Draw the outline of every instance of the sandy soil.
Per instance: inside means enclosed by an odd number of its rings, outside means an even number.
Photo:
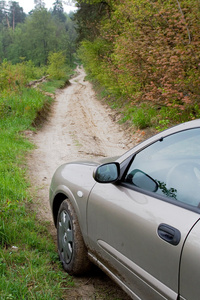
[[[115,121],[116,117],[113,111],[107,106],[96,99],[95,94],[90,83],[84,80],[85,76],[85,72],[82,68],[78,68],[76,77],[70,80],[70,85],[64,89],[58,92],[50,114],[37,133],[31,134],[30,138],[37,147],[32,151],[28,160],[28,164],[30,179],[33,187],[33,207],[40,219],[49,221],[50,225],[50,231],[55,239],[56,233],[53,223],[48,200],[49,187],[52,176],[56,168],[60,165],[66,162],[83,159],[97,159],[109,156],[120,155],[139,141],[140,135],[136,133],[133,137],[128,129],[127,131]],[[104,274],[100,271],[96,270],[87,277],[74,278],[75,286],[71,289],[66,291],[66,299],[72,300],[79,299],[129,299],[127,295]]]

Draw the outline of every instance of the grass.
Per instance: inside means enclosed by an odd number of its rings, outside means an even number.
[[[120,108],[121,118],[120,123],[130,122],[128,124],[132,125],[138,129],[154,128],[158,131],[161,131],[180,123],[186,122],[195,119],[200,118],[200,109],[199,105],[195,104],[189,106],[183,110],[183,111],[176,107],[170,107],[154,105],[149,103],[141,103],[137,105],[132,105],[129,103]],[[115,105],[115,100],[110,103],[112,108],[119,110],[119,106]]]
[[[66,78],[57,79],[55,78],[49,78],[49,80],[42,83],[39,86],[41,90],[46,92],[54,94],[56,90],[62,88],[66,87],[69,83],[69,78],[75,73],[72,69],[68,69],[66,73],[67,80]]]
[[[120,124],[126,123],[130,126],[133,126],[133,131],[136,129],[142,130],[148,128],[159,131],[162,131],[177,124],[200,118],[200,106],[198,102],[189,104],[182,110],[176,105],[167,106],[163,105],[158,105],[152,102],[131,103],[129,100],[118,97],[107,90],[103,87],[93,78],[87,76],[88,80],[92,83],[95,90],[97,94],[98,99],[104,101],[114,110],[121,115]]]
[[[0,98],[0,279],[0,300],[19,299],[61,299],[64,292],[63,289],[72,286],[73,282],[71,278],[68,274],[63,272],[58,259],[54,242],[47,229],[47,224],[40,221],[36,218],[35,214],[31,209],[31,196],[28,191],[29,185],[26,175],[26,164],[25,159],[26,155],[34,146],[25,138],[24,131],[34,129],[32,125],[37,115],[46,104],[53,100],[34,89],[21,88],[17,91],[5,91],[1,93]]]
[[[46,92],[54,94],[56,89],[60,88],[64,88],[68,83],[69,85],[69,81],[64,80],[60,79],[61,80],[50,80],[45,82],[41,84],[40,85],[41,90],[46,91]]]

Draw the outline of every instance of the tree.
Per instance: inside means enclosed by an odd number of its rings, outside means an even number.
[[[79,0],[77,5],[79,9],[78,10],[75,15],[75,20],[77,24],[78,41],[79,42],[84,39],[86,39],[92,41],[100,34],[99,30],[102,19],[107,18],[109,18],[111,6],[107,2],[95,1],[81,1]]]
[[[45,8],[45,2],[42,0],[34,0],[35,5],[35,9],[39,9],[39,10],[43,8]]]
[[[13,1],[9,1],[9,3],[7,6],[6,1],[0,1],[0,24],[4,27],[12,27],[14,31],[16,25],[25,21],[26,15],[23,11],[23,8],[19,6],[19,5],[17,2]]]
[[[26,43],[24,37],[24,24],[18,24],[15,29],[14,31],[10,29],[9,31],[11,39],[11,41],[7,48],[7,51],[6,58],[14,64],[20,63],[22,58],[24,58],[26,57],[26,53],[25,48],[26,50]]]
[[[1,27],[9,26],[8,13],[9,15],[8,4],[7,6],[6,1],[0,1],[0,19]]]
[[[14,1],[10,1],[8,6],[5,1],[0,1],[0,62],[2,62],[5,58],[13,63],[20,63],[22,58],[26,61],[32,60],[36,66],[46,65],[48,61],[48,57],[50,52],[56,53],[62,51],[65,55],[66,60],[68,64],[72,64],[73,54],[75,51],[75,45],[76,33],[74,23],[71,18],[64,14],[62,6],[62,1],[56,0],[54,8],[54,15],[44,7],[44,2],[39,0],[35,0],[36,8],[28,16],[24,13],[22,8]]]
[[[10,1],[9,4],[9,22],[12,26],[13,30],[14,30],[17,24],[22,23],[25,21],[26,15],[23,11],[23,8],[19,6],[19,4],[18,3],[14,1]]]
[[[54,50],[56,43],[56,27],[50,13],[44,8],[33,10],[33,14],[26,19],[25,25],[24,30],[25,28],[25,40],[26,44],[25,46],[26,56],[27,60],[33,60],[36,65],[45,65],[47,62],[49,52]]]
[[[23,42],[25,53],[26,60],[31,60],[37,65],[46,65],[48,60],[49,53],[63,51],[68,59],[68,63],[70,63],[69,51],[71,54],[70,38],[72,39],[66,31],[65,23],[61,22],[56,18],[52,17],[52,14],[44,8],[34,10],[32,14],[27,17],[24,25],[23,38],[24,42]]]
[[[140,0],[116,0],[110,2],[109,15],[105,15],[98,19],[96,26],[97,30],[94,33],[94,28],[90,28],[85,17],[82,14],[84,6],[78,1],[81,8],[76,15],[78,22],[83,28],[80,35],[81,39],[85,39],[81,47],[81,56],[83,61],[87,63],[87,68],[100,83],[107,87],[108,91],[117,92],[118,96],[129,100],[133,104],[139,103],[143,101],[149,102],[157,105],[169,107],[171,106],[183,110],[189,105],[198,103],[200,94],[200,68],[199,64],[200,58],[200,44],[199,37],[200,25],[199,0],[171,0],[167,1],[157,0],[152,1]],[[86,34],[89,30],[88,39]]]
[[[48,57],[48,69],[47,71],[51,78],[58,79],[58,80],[64,77],[65,77],[66,62],[66,58],[63,52],[59,52],[57,53],[50,53]]]
[[[67,49],[66,53],[67,61],[71,66],[73,62],[73,55],[76,51],[76,44],[77,38],[76,23],[72,20],[73,18],[73,16],[70,17],[68,14],[65,24],[65,25],[67,41]]]
[[[53,16],[59,20],[60,22],[64,22],[66,21],[66,17],[64,13],[64,9],[63,7],[62,0],[57,0],[53,3],[53,7],[52,16]]]

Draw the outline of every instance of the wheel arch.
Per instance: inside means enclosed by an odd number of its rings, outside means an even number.
[[[57,219],[58,213],[60,206],[65,199],[68,199],[73,207],[77,216],[81,231],[85,241],[86,243],[87,237],[87,223],[86,219],[87,201],[87,194],[85,198],[76,199],[74,192],[67,188],[66,186],[61,185],[59,186],[58,186],[54,192],[51,189],[50,196],[50,204],[52,211],[53,219],[55,227],[57,226]]]
[[[83,232],[85,231],[84,228],[85,228],[82,216],[81,216],[79,204],[77,203],[77,199],[76,199],[71,191],[65,188],[62,187],[58,189],[56,193],[51,197],[52,209],[53,218],[55,227],[57,226],[57,219],[58,213],[60,206],[65,199],[68,199],[73,207],[77,216],[80,226]]]
[[[53,218],[55,227],[57,227],[57,222],[58,212],[61,204],[65,199],[69,199],[68,198],[65,194],[61,193],[58,193],[54,198],[52,210],[53,212]]]

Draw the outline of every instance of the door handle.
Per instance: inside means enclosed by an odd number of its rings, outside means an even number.
[[[163,223],[159,225],[158,230],[158,236],[165,241],[175,246],[179,244],[181,238],[181,234],[179,230],[169,225]]]

